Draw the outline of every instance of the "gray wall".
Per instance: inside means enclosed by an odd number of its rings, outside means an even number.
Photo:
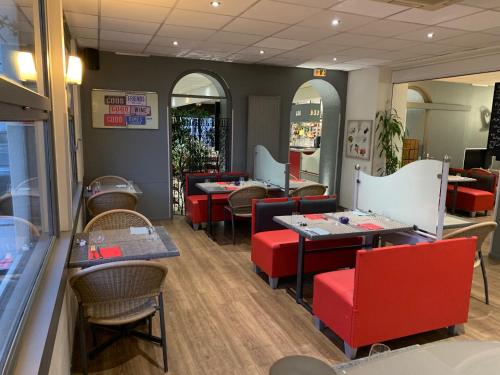
[[[187,72],[198,71],[207,71],[217,75],[223,80],[229,89],[233,113],[233,170],[245,170],[246,163],[247,108],[249,95],[281,96],[280,147],[279,160],[283,162],[288,160],[288,152],[290,113],[293,97],[298,88],[305,82],[312,79],[312,70],[307,69],[214,62],[210,61],[160,57],[138,57],[117,55],[103,51],[100,55],[100,70],[96,71],[85,70],[81,90],[81,95],[85,172],[85,183],[98,175],[111,174],[121,175],[138,183],[144,192],[140,199],[139,211],[154,219],[168,217],[170,208],[169,185],[169,161],[167,107],[169,103],[169,95],[175,80]],[[92,88],[101,89],[156,91],[159,96],[159,130],[95,129],[91,127],[91,92]],[[344,119],[347,84],[347,72],[329,71],[326,80],[332,84],[338,92],[341,100],[341,114]]]

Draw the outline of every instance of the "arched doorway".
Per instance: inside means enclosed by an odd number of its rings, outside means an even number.
[[[424,158],[426,153],[428,152],[427,143],[428,138],[427,119],[427,110],[424,104],[432,102],[429,97],[423,90],[415,86],[410,86],[407,91],[407,107],[406,120],[405,135],[403,143],[403,150],[402,165],[405,165],[421,158]]]
[[[340,97],[334,86],[324,80],[314,79],[303,83],[297,90],[293,100],[290,115],[290,133],[289,154],[290,170],[293,177],[318,182],[328,186],[328,191],[331,195],[338,190],[337,168],[338,162],[341,107]]]
[[[203,172],[223,172],[231,169],[231,144],[232,140],[230,98],[227,87],[221,79],[208,72],[187,72],[177,79],[173,87],[170,99],[170,155],[172,175],[172,206],[174,214],[182,214],[184,210],[184,185],[186,173]]]

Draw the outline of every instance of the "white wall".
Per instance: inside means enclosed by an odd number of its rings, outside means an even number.
[[[373,120],[373,132],[371,157],[369,161],[347,157],[343,154],[341,186],[339,201],[340,206],[352,209],[355,166],[359,164],[363,172],[370,174],[377,174],[377,170],[383,164],[383,160],[379,158],[376,149],[376,137],[375,130],[376,126],[375,119],[377,111],[384,109],[390,99],[392,92],[391,70],[373,67],[349,72],[348,83],[346,109],[346,125],[348,120]],[[344,140],[344,149],[346,148],[345,139]]]

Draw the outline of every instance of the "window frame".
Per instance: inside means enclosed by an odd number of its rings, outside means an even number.
[[[49,220],[49,231],[46,238],[42,243],[46,250],[44,259],[37,269],[34,278],[30,282],[30,288],[25,293],[29,296],[23,300],[25,304],[20,315],[16,321],[17,326],[14,332],[8,348],[0,359],[0,374],[7,374],[15,366],[15,362],[20,346],[20,341],[34,303],[39,292],[43,277],[55,249],[56,239],[60,237],[58,209],[56,196],[57,184],[55,169],[54,140],[53,122],[51,112],[50,89],[49,82],[47,32],[45,0],[33,0],[33,5],[37,2],[38,12],[34,15],[39,18],[40,39],[34,41],[39,44],[42,64],[40,73],[43,89],[40,93],[33,91],[6,77],[0,77],[0,121],[39,121],[43,123],[35,126],[43,126],[45,167],[46,171],[48,208],[47,216]]]

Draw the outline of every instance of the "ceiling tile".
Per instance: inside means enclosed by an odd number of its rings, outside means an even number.
[[[374,66],[383,65],[383,64],[388,62],[389,60],[380,59],[374,58],[361,58],[363,59],[350,60],[345,63],[348,64],[355,65]]]
[[[334,36],[328,38],[321,41],[321,43],[356,47],[373,46],[377,45],[384,39],[378,37],[356,34],[345,33],[341,33]]]
[[[309,43],[306,41],[295,40],[270,37],[263,40],[255,44],[256,46],[261,47],[273,48],[280,49],[289,50],[297,48],[305,45]]]
[[[106,17],[128,19],[136,21],[142,21],[159,23],[163,22],[165,18],[170,10],[169,8],[136,3],[126,2],[119,0],[106,0],[101,2],[101,16]]]
[[[75,38],[98,39],[98,29],[96,28],[92,28],[72,27],[70,25],[70,32],[72,37]]]
[[[69,12],[65,12],[65,15],[69,26],[77,27],[96,28],[98,27],[98,17],[94,15],[89,15],[77,13]]]
[[[385,37],[389,37],[412,31],[423,28],[422,25],[408,23],[390,20],[378,20],[380,21],[373,22],[352,30],[351,31],[352,33],[356,33],[375,36]]]
[[[239,53],[228,56],[228,57],[231,61],[241,63],[252,63],[266,59],[266,56],[262,55],[247,55],[242,53]]]
[[[241,17],[288,24],[294,24],[314,14],[319,12],[319,8],[313,8],[305,6],[301,6],[277,2],[275,1],[262,0],[241,15],[243,16]]]
[[[75,40],[77,41],[77,45],[81,48],[93,48],[97,49],[98,47],[98,40],[96,39],[78,38]]]
[[[23,13],[28,20],[33,23],[33,7],[21,7],[21,9]]]
[[[330,11],[325,11],[307,18],[299,23],[302,25],[312,27],[332,29],[338,32],[348,31],[348,30],[373,22],[377,20],[377,18],[356,15],[352,14]],[[333,19],[340,19],[340,24],[334,27],[331,23]]]
[[[331,67],[331,69],[337,70],[348,71],[352,71],[362,69],[368,67],[366,66],[362,65],[358,65],[343,63],[341,64],[337,64]]]
[[[202,44],[202,41],[197,41],[185,39],[181,39],[175,38],[156,35],[149,44],[159,46],[170,47],[172,50],[177,49],[189,49],[196,48]],[[173,46],[173,42],[177,40],[178,46]]]
[[[316,42],[307,45],[285,53],[282,55],[283,57],[298,58],[304,58],[308,60],[316,56],[329,54],[333,57],[338,55],[344,50],[349,49],[349,46],[335,46],[331,44],[325,44],[320,42]]]
[[[331,8],[332,10],[349,13],[380,18],[384,18],[394,14],[408,9],[408,7],[394,4],[384,3],[378,1],[366,0],[347,0]]]
[[[408,49],[404,49],[396,51],[384,51],[374,56],[375,57],[387,60],[394,61],[404,60],[412,58],[417,58],[422,56],[424,57],[431,56],[429,55],[423,54],[420,52],[407,48]]]
[[[253,55],[263,56],[264,58],[268,58],[272,56],[278,55],[283,53],[287,50],[269,48],[265,48],[252,46],[247,48],[246,48],[238,52],[238,54],[249,55]],[[261,50],[263,50],[265,54],[261,55],[260,53]]]
[[[454,28],[463,30],[474,31],[479,31],[488,29],[500,26],[500,12],[497,12],[488,10],[451,21],[446,22],[440,24],[440,26]]]
[[[200,27],[210,29],[219,29],[231,21],[232,17],[224,15],[210,14],[192,11],[178,9],[174,9],[165,22],[166,24],[175,25],[195,27]]]
[[[168,25],[164,24],[158,32],[158,35],[189,39],[198,40],[202,41],[206,39],[215,33],[215,31],[206,29],[191,27],[180,26],[172,25]]]
[[[395,37],[401,39],[417,41],[426,42],[433,42],[456,36],[464,34],[466,32],[460,30],[443,28],[435,26],[431,26],[398,35]],[[427,36],[430,32],[434,33],[434,37],[430,40]]]
[[[226,43],[216,42],[205,41],[196,49],[199,49],[208,51],[219,52],[227,52],[234,53],[238,52],[246,47],[246,46],[242,45],[238,45]]]
[[[417,53],[420,55],[441,55],[457,51],[463,49],[460,47],[443,44],[437,43],[420,43],[415,45],[408,49],[403,49],[400,51],[407,51],[413,53]]]
[[[468,33],[443,40],[442,39],[442,43],[447,44],[454,46],[466,47],[473,48],[480,48],[495,44],[498,45],[500,44],[500,36],[496,35],[492,35],[480,33]]]
[[[101,41],[103,40],[112,41],[127,42],[141,44],[139,43],[147,44],[151,39],[152,35],[123,32],[104,30],[100,30],[100,37]]]
[[[98,0],[63,0],[63,7],[64,11],[70,11],[74,12],[94,15],[98,15]]]
[[[484,33],[495,35],[500,35],[500,27],[496,27],[494,28],[493,28],[482,31]]]
[[[220,31],[208,38],[208,41],[236,44],[245,45],[249,45],[253,44],[262,39],[262,36],[247,34],[237,33],[224,31]]]
[[[301,0],[277,0],[277,1],[285,3],[300,5],[308,4],[306,5],[308,6],[318,8],[325,9],[329,8],[336,4],[344,0],[305,0],[307,1]]]
[[[372,46],[377,46],[377,49],[391,50],[397,50],[410,47],[416,44],[417,42],[415,41],[399,39],[389,38],[381,38],[383,39]]]
[[[257,35],[268,36],[273,34],[289,26],[290,25],[285,24],[254,20],[250,19],[240,18],[240,17],[235,19],[230,23],[224,27],[223,31],[230,31]]]
[[[150,54],[164,56],[170,56],[181,57],[185,55],[185,54],[189,52],[189,48],[171,48],[167,46],[151,45],[150,45],[146,48],[145,52]]]
[[[411,9],[389,17],[389,19],[428,25],[433,25],[457,18],[469,15],[481,11],[481,9],[457,4],[455,4],[433,11],[418,9]]]
[[[231,52],[215,52],[207,50],[197,49],[196,50],[192,50],[185,54],[184,57],[187,58],[195,59],[208,60],[218,61],[219,60],[224,59],[232,54]]]
[[[210,0],[181,0],[177,3],[176,8],[181,9],[198,11],[202,12],[220,14],[225,15],[236,16],[240,14],[246,10],[251,6],[259,0],[223,0],[220,7],[215,8],[210,5]]]
[[[351,49],[343,50],[341,54],[344,56],[354,58],[366,58],[378,56],[386,51],[381,50],[377,49],[363,48],[353,48]]]
[[[135,21],[123,19],[105,17],[101,17],[100,27],[103,30],[121,31],[126,32],[148,34],[152,34],[156,32],[161,24],[154,23]]]
[[[461,4],[488,9],[490,9],[500,7],[500,0],[462,0]]]
[[[99,44],[100,50],[116,52],[123,52],[142,53],[147,44],[140,44],[128,42],[111,41],[105,40],[101,40]]]
[[[292,26],[274,35],[274,37],[289,39],[302,40],[311,42],[319,40],[336,34],[336,30],[330,29],[314,28],[302,26]]]
[[[165,7],[170,8],[174,6],[176,1],[177,0],[124,0],[124,2],[131,2],[135,3],[151,5]],[[103,1],[108,1],[106,0],[100,0]]]
[[[294,67],[298,66],[306,61],[307,60],[302,58],[296,59],[283,58],[279,56],[277,56],[260,62],[259,64],[263,65],[280,66],[290,67]]]

